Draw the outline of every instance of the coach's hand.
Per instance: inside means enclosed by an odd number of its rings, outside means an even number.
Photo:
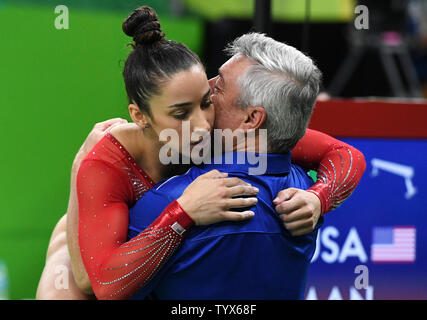
[[[239,221],[254,217],[254,212],[249,210],[241,212],[230,210],[234,208],[245,208],[253,206],[257,203],[257,197],[258,189],[253,187],[248,183],[238,178],[228,178],[227,173],[222,173],[217,170],[212,170],[198,177],[186,188],[181,197],[177,199],[178,203],[194,221],[196,225],[207,225],[223,221]]]
[[[80,163],[89,152],[102,137],[114,127],[118,125],[124,124],[128,122],[127,120],[120,118],[114,118],[102,122],[96,123],[93,128],[88,135],[86,139],[80,148],[74,160],[73,167],[79,167]]]
[[[96,123],[83,144],[80,149],[86,156],[89,152],[102,137],[109,131],[114,127],[118,125],[127,123],[127,120],[119,118],[113,118],[115,119],[111,119],[98,123]]]
[[[289,188],[279,192],[276,198],[273,202],[276,206],[275,209],[284,223],[285,228],[294,236],[304,235],[313,231],[321,215],[321,204],[319,199],[315,194],[301,189],[293,188]]]

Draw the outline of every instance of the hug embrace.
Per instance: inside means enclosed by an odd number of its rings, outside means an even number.
[[[76,157],[73,165],[70,198],[67,213],[58,223],[52,236],[45,268],[38,287],[37,299],[303,299],[307,271],[315,249],[317,233],[327,213],[337,207],[351,195],[361,178],[366,166],[362,153],[351,146],[318,131],[307,129],[321,83],[321,73],[311,59],[296,49],[259,33],[248,33],[234,40],[225,48],[230,57],[220,68],[217,76],[209,80],[198,56],[181,43],[166,39],[154,10],[146,6],[135,9],[123,23],[123,31],[133,39],[132,50],[126,61],[123,73],[129,104],[130,123],[122,119],[112,119],[95,125]],[[57,265],[69,266],[72,271],[72,282],[67,290],[55,288],[54,270]],[[165,162],[164,158],[173,157],[173,152],[183,161]],[[318,171],[316,182],[306,173],[310,170]],[[165,129],[174,133],[164,140]],[[262,161],[264,170],[253,172]],[[205,141],[221,141],[220,147]]]

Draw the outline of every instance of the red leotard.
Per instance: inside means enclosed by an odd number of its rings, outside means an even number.
[[[150,226],[130,241],[126,241],[129,221],[128,210],[154,183],[150,178],[138,165],[127,151],[111,134],[107,133],[95,146],[82,162],[77,177],[77,189],[79,205],[79,242],[82,258],[97,299],[126,299],[134,294],[151,279],[154,274],[175,250],[185,235],[176,223],[185,230],[192,226],[193,221],[179,205],[177,201],[172,202]],[[318,180],[308,191],[315,193],[321,201],[323,214],[336,207],[350,195],[359,181],[365,168],[365,162],[362,154],[356,149],[329,136],[313,130],[308,130],[292,152],[292,161],[304,167],[318,170]]]

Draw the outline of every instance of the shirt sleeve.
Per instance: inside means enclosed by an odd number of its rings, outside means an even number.
[[[129,222],[129,211],[128,206],[132,201],[132,191],[125,175],[108,163],[100,160],[86,160],[81,164],[77,177],[77,190],[79,202],[79,242],[82,259],[88,274],[94,293],[98,299],[127,299],[134,294],[150,280],[179,245],[187,230],[194,222],[179,205],[177,201],[170,203],[155,221],[133,239],[126,242]]]
[[[330,136],[315,130],[307,129],[306,135],[301,139],[292,151],[292,161],[300,166],[317,171],[317,180],[315,184],[307,190],[318,196],[321,202],[322,215],[336,208],[350,196],[356,187],[360,180],[366,167],[366,162],[362,152],[351,146]]]

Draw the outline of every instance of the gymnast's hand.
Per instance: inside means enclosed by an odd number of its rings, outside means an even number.
[[[276,206],[275,208],[283,222],[286,229],[294,236],[304,235],[313,231],[321,215],[321,204],[319,199],[315,194],[301,189],[293,188],[289,188],[279,192],[276,198],[273,202]]]
[[[255,197],[259,190],[238,178],[228,178],[228,173],[222,173],[217,170],[213,170],[200,176],[196,179],[186,188],[181,197],[177,199],[178,203],[194,221],[196,225],[207,225],[223,221],[241,221],[253,217],[254,212],[249,210],[241,212],[235,211],[231,211],[232,208],[245,208],[253,206],[257,203],[257,198]],[[240,199],[239,196],[246,196]]]

